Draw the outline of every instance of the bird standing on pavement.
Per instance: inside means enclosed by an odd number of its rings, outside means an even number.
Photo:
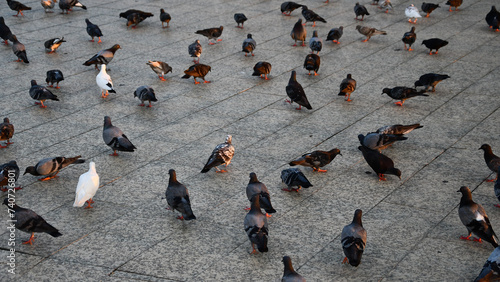
[[[36,105],[40,105],[40,108],[45,108],[48,107],[44,105],[44,100],[50,100],[59,101],[59,100],[56,95],[55,95],[49,90],[43,86],[37,84],[36,80],[31,80],[31,87],[29,91],[30,96],[35,100],[41,101],[39,102],[35,102]]]
[[[401,100],[399,102],[395,102],[395,104],[399,106],[403,106],[405,100],[415,97],[420,96],[430,96],[426,94],[425,95],[425,90],[417,91],[416,89],[407,87],[397,86],[399,87],[389,88],[384,88],[383,91],[382,95],[386,94],[393,99],[397,100]]]
[[[160,10],[160,20],[162,23],[162,28],[168,28],[169,28],[169,22],[171,21],[171,17],[169,13],[165,12],[165,11],[162,7]],[[166,21],[167,25],[166,27],[164,25],[164,24]]]
[[[323,18],[317,14],[313,11],[309,9],[308,8],[307,6],[303,5],[302,6],[302,14],[305,19],[305,21],[304,25],[306,25],[307,22],[313,22],[312,28],[316,26],[316,21],[321,21],[319,22],[327,23],[327,21]]]
[[[321,62],[321,61],[320,57],[316,54],[308,54],[305,59],[304,64],[304,68],[309,71],[308,75],[312,74],[309,72],[313,71],[314,72],[314,76],[316,76],[320,66]]]
[[[304,188],[308,188],[313,186],[299,168],[288,168],[290,169],[286,169],[281,172],[281,176],[282,182],[284,182],[287,186],[287,188],[282,188],[283,191],[291,192],[292,191],[298,192],[302,187]]]
[[[98,65],[102,65],[103,64],[107,65],[113,60],[115,52],[119,49],[121,49],[120,44],[116,44],[111,47],[112,48],[102,50],[100,51],[95,55],[84,63],[83,64],[83,65],[88,66],[95,65],[95,69],[98,69]]]
[[[384,134],[373,132],[366,135],[361,134],[357,135],[361,145],[368,148],[372,150],[376,150],[380,151],[388,147],[397,141],[407,140],[408,138],[402,135]]]
[[[345,256],[342,263],[344,264],[347,262],[352,266],[356,267],[360,264],[363,253],[366,245],[367,237],[367,233],[362,224],[362,210],[358,209],[354,212],[354,217],[351,223],[343,228],[341,235],[341,240],[342,246]]]
[[[448,41],[437,38],[430,38],[432,39],[424,40],[423,40],[422,44],[426,46],[429,50],[430,49],[429,55],[436,54],[438,54],[438,50],[443,47],[447,45],[448,45]],[[434,54],[432,51],[432,50],[436,50]]]
[[[168,73],[168,72],[172,72],[172,68],[166,63],[161,61],[149,61],[146,64],[150,66],[153,71],[157,74],[160,80],[165,81],[164,75]]]
[[[414,50],[411,47],[414,43],[416,40],[416,36],[415,29],[414,25],[409,32],[404,33],[402,40],[404,44],[404,49],[410,51]],[[407,43],[409,45],[408,48],[406,47]]]
[[[245,216],[244,221],[244,228],[247,235],[250,241],[252,246],[252,250],[251,255],[256,253],[255,245],[257,245],[257,249],[261,252],[268,252],[267,241],[268,243],[268,226],[267,217],[262,213],[260,205],[260,197],[256,195],[251,199],[251,208],[247,215]]]
[[[492,6],[491,10],[488,13],[485,18],[486,21],[489,27],[497,32],[499,32],[500,30],[500,12],[497,11],[495,6]]]
[[[22,61],[27,64],[29,63],[26,52],[25,46],[20,42],[18,40],[16,36],[17,35],[11,35],[10,40],[13,42],[12,49],[14,53],[18,58],[19,59],[15,61],[17,62],[21,62]]]
[[[199,64],[200,57],[202,53],[202,45],[201,45],[199,40],[196,40],[196,41],[188,46],[188,52],[192,58],[198,58],[198,60],[194,59],[193,60],[194,63]]]
[[[4,45],[8,45],[8,40],[14,41],[13,40],[12,35],[13,35],[10,29],[5,23],[5,21],[3,17],[0,17],[0,38],[4,41]]]
[[[210,28],[196,31],[195,34],[199,34],[204,36],[208,38],[209,43],[207,44],[212,45],[213,45],[217,42],[221,41],[223,40],[219,38],[222,34],[223,30],[223,26],[218,27],[220,28]],[[211,40],[215,40],[215,43],[211,41]]]
[[[297,46],[297,40],[302,41],[302,46],[305,46],[305,43],[307,32],[305,28],[302,24],[302,19],[299,19],[295,24],[290,34],[293,40],[294,38],[295,42],[293,46]]]
[[[452,7],[455,7],[455,11],[457,11],[459,6],[462,5],[463,1],[464,0],[448,0],[445,4],[450,6],[449,8],[449,12],[452,12]]]
[[[138,97],[141,102],[142,103],[138,105],[141,106],[145,106],[144,101],[149,101],[149,105],[146,107],[152,107],[151,102],[156,102],[158,101],[155,95],[154,89],[148,86],[139,86],[134,93],[134,98],[137,97]]]
[[[0,148],[5,148],[9,146],[11,144],[13,144],[13,142],[10,142],[10,140],[13,136],[14,132],[14,125],[10,123],[10,122],[9,118],[5,117],[3,120],[3,123],[0,124],[0,141],[7,141],[4,146],[0,144]]]
[[[362,17],[360,20],[361,21],[363,21],[365,15],[370,15],[365,6],[360,4],[357,2],[355,5],[354,9],[355,15],[356,15],[355,20],[359,20],[358,18],[359,16],[363,16]]]
[[[420,18],[421,16],[419,12],[417,7],[412,4],[405,9],[405,14],[407,18],[408,16],[408,22],[415,24],[416,24],[417,20],[417,18]],[[412,20],[413,18],[413,22]]]
[[[0,188],[1,186],[0,191],[5,192],[9,190],[13,190],[14,192],[23,188],[20,186],[16,187],[14,186],[17,182],[20,174],[20,170],[15,160],[10,161],[10,162],[0,165]],[[14,181],[13,183],[12,181],[12,177]]]
[[[110,116],[105,116],[104,118],[103,135],[103,139],[106,145],[108,145],[114,152],[109,156],[119,156],[115,151],[120,151],[133,152],[136,148],[130,141],[126,135],[117,127],[112,125]]]
[[[235,20],[237,24],[237,28],[239,28],[243,29],[244,23],[246,20],[247,22],[247,17],[242,13],[235,13],[234,16],[234,20]],[[241,27],[240,25],[241,23]]]
[[[338,27],[340,28],[332,28],[329,32],[326,39],[327,41],[332,40],[333,43],[340,44],[339,39],[342,37],[343,33],[343,26]]]
[[[415,88],[419,86],[421,86],[425,87],[424,91],[428,91],[431,86],[432,88],[431,92],[435,92],[435,88],[438,83],[446,79],[450,78],[450,76],[443,74],[428,73],[421,76],[420,76],[419,80],[414,83]]]
[[[101,96],[102,98],[106,98],[109,94],[110,93],[116,93],[116,91],[114,90],[112,81],[110,76],[107,74],[106,69],[106,64],[102,64],[101,66],[101,70],[100,71],[96,77],[96,82],[99,87],[100,87],[101,91]]]
[[[291,1],[287,1],[282,3],[280,8],[283,15],[288,16],[292,15],[291,14],[294,10],[299,8],[303,6],[302,5]]]
[[[423,2],[421,7],[422,11],[426,13],[426,16],[424,17],[429,17],[430,15],[435,9],[440,7],[439,4],[436,4]]]
[[[384,31],[378,30],[376,28],[372,28],[367,26],[363,26],[357,25],[356,27],[356,31],[357,29],[359,33],[366,36],[366,39],[361,42],[367,42],[372,36],[377,35],[386,35],[388,34]]]
[[[492,172],[497,173],[499,168],[500,168],[500,157],[499,157],[492,152],[492,150],[491,146],[487,144],[483,144],[479,149],[484,151],[484,159],[488,168],[492,171]],[[497,176],[493,179],[486,179],[486,182],[494,182],[498,177],[498,173]]]
[[[292,102],[299,104],[299,108],[296,108],[296,110],[301,110],[302,105],[303,106],[310,110],[312,109],[312,108],[306,96],[303,88],[300,83],[297,82],[296,77],[296,71],[292,71],[291,74],[291,78],[290,76],[289,82],[285,89],[288,97],[291,99],[285,101],[291,104],[292,104]]]
[[[387,181],[383,174],[390,174],[398,176],[401,180],[401,171],[394,167],[394,162],[388,157],[382,154],[376,150],[372,150],[364,146],[359,146],[358,148],[362,153],[365,160],[368,164],[377,174],[379,178],[379,181]]]
[[[204,83],[210,83],[210,81],[205,80],[205,76],[211,71],[211,67],[207,65],[201,64],[196,64],[191,66],[186,70],[184,71],[185,75],[180,78],[186,79],[190,78],[192,76],[194,80],[194,84],[199,84],[201,83],[196,81],[196,78],[200,78],[204,80]]]
[[[85,209],[93,208],[90,204],[94,203],[93,198],[97,191],[99,187],[99,176],[96,171],[95,164],[94,162],[89,162],[89,169],[85,174],[80,175],[76,190],[75,201],[72,207],[82,207],[87,202]]]
[[[63,42],[66,42],[63,37],[59,38],[54,38],[46,41],[44,44],[46,52],[52,53],[56,51],[60,46]]]
[[[45,13],[52,13],[54,12],[53,9],[57,0],[41,0],[41,4],[44,9]]]
[[[327,170],[323,170],[319,168],[325,166],[334,160],[337,155],[342,155],[338,148],[335,148],[329,151],[320,151],[320,150],[305,154],[293,161],[288,164],[291,166],[300,165],[308,167],[312,167],[314,171],[323,172],[327,172]]]
[[[256,48],[257,43],[256,42],[252,37],[252,34],[248,34],[246,39],[243,41],[242,48],[242,52],[245,52],[245,56],[247,56],[247,54],[251,54],[251,56],[254,56],[254,53],[253,53]]]
[[[64,77],[62,71],[55,69],[56,70],[51,70],[47,71],[46,76],[46,84],[47,82],[48,87],[53,87],[53,84],[56,83],[56,87],[54,88],[58,89],[60,88],[58,84],[59,84],[59,82],[64,80]],[[50,85],[48,85],[49,84],[50,82]]]
[[[37,176],[47,176],[43,178],[37,180],[41,181],[46,181],[56,177],[60,170],[72,164],[78,164],[86,162],[84,159],[79,159],[82,157],[79,155],[71,158],[62,157],[46,158],[41,160],[34,166],[28,166],[25,170],[24,175],[28,173]]]
[[[347,78],[343,79],[340,85],[340,91],[338,94],[338,96],[345,96],[346,99],[345,100],[349,102],[351,101],[350,97],[351,93],[355,91],[356,87],[356,80],[353,79],[351,75],[352,74],[347,74]]]
[[[384,9],[385,9],[385,13],[386,13],[390,12],[388,11],[393,9],[393,6],[390,0],[385,0],[381,3],[380,4],[378,8],[383,10]]]
[[[234,155],[235,150],[232,144],[232,135],[227,135],[224,143],[219,144],[215,147],[205,165],[201,171],[201,173],[207,173],[211,168],[215,167],[217,172],[222,173],[228,171],[219,169],[218,166],[223,165],[226,167],[229,165]]]
[[[94,42],[94,37],[98,37],[98,42],[96,43],[102,43],[101,38],[103,35],[99,27],[96,25],[90,22],[89,19],[85,19],[85,21],[87,25],[86,30],[89,36],[91,36],[91,40],[88,41]]]
[[[270,63],[261,61],[255,65],[253,69],[254,71],[252,74],[252,76],[259,76],[264,79],[268,81],[268,77],[267,76],[270,72],[272,67]]]
[[[271,203],[270,194],[268,189],[265,184],[259,181],[256,174],[253,172],[249,174],[250,180],[246,188],[246,194],[249,201],[251,202],[253,197],[255,196],[259,197],[260,207],[266,211],[266,216],[271,218],[271,214],[276,212]],[[251,208],[247,208],[248,211]]]
[[[59,6],[62,11],[61,14],[64,14],[66,10],[67,15],[68,13],[69,15],[69,11],[71,11],[73,7],[79,7],[85,10],[87,10],[86,6],[81,3],[77,0],[59,0]]]
[[[311,53],[317,52],[318,55],[321,50],[322,50],[322,41],[318,36],[318,34],[316,30],[314,32],[313,30],[313,35],[311,38],[309,42],[309,46],[311,50]]]
[[[167,209],[175,210],[179,211],[182,215],[177,217],[177,219],[187,221],[196,219],[196,217],[193,213],[191,206],[188,189],[187,190],[186,186],[177,181],[176,175],[176,171],[170,168],[169,173],[169,181],[168,186],[165,193],[167,202],[169,207]]]
[[[27,10],[31,10],[32,8],[25,5],[17,1],[13,0],[7,0],[7,3],[11,10],[16,11],[17,11],[17,14],[12,16],[16,16],[16,17],[20,14],[22,15],[20,16],[24,16],[25,15],[21,12]]]

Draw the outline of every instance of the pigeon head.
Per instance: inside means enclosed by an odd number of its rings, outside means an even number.
[[[341,26],[339,28],[340,31],[343,31],[343,28],[345,27]]]
[[[347,74],[347,79],[352,79],[352,75],[351,74]]]
[[[3,205],[8,205],[9,203],[8,198],[5,198],[3,201]]]
[[[104,127],[106,128],[112,126],[111,119],[109,116],[105,116],[104,119]]]
[[[3,122],[6,123],[10,123],[10,122],[9,118],[5,117],[7,118],[4,118]]]
[[[37,85],[37,84],[36,80],[31,80],[31,86],[33,86]]]
[[[121,49],[121,46],[118,44],[113,45],[110,49],[110,51],[114,53],[116,50]]]
[[[383,91],[382,95],[385,94],[390,94],[392,89],[390,88],[384,88]]]
[[[90,23],[89,19],[86,18],[85,21],[87,24],[91,24],[91,21]]]
[[[302,5],[302,10],[308,10],[308,7],[306,5]]]
[[[458,192],[462,193],[461,204],[467,204],[467,203],[472,201],[472,197],[470,189],[466,186],[462,186],[457,192]]]
[[[162,7],[160,10],[161,13],[165,13],[164,9]]]
[[[492,151],[491,146],[487,144],[483,144],[478,150],[482,150],[486,152],[490,152]]]
[[[356,26],[356,30],[360,31],[358,30],[360,30],[362,26],[358,25]]]
[[[339,149],[337,148],[335,148],[329,151],[329,152],[335,155],[335,156],[337,155],[341,155],[342,157],[342,155]]]
[[[247,37],[247,39],[252,39],[252,34],[248,34]]]
[[[415,31],[415,27],[413,26],[410,31],[410,32],[414,33]]]
[[[4,25],[5,24],[4,19],[3,17],[0,17],[0,24]],[[493,5],[493,7],[494,7],[494,6]]]
[[[420,81],[416,81],[414,84],[415,87],[419,86],[423,86],[423,85]]]
[[[295,272],[294,267],[293,269],[291,258],[288,256],[284,256],[282,260],[282,261],[284,265],[284,275],[286,275]]]
[[[26,168],[25,171],[23,175],[24,175],[28,173],[29,173],[36,176],[37,174],[38,176],[38,174],[35,167],[34,166],[30,166]]]
[[[302,19],[299,18],[296,24],[296,25],[301,24],[302,24]]]
[[[94,162],[90,162],[89,165],[89,169],[94,172],[96,171],[95,167],[95,163]]]
[[[359,134],[358,137],[358,141],[359,139],[360,143],[363,143],[365,136],[363,134]]]
[[[172,183],[177,183],[176,175],[176,171],[174,169],[170,169],[169,172],[169,176],[170,176],[169,180],[169,184]]]
[[[401,171],[399,169],[392,167],[394,168],[390,168],[386,173],[386,174],[390,174],[398,176],[401,181]]]
[[[232,143],[232,136],[231,135],[227,135],[225,143],[230,144]]]
[[[295,70],[291,72],[290,82],[291,81],[296,81],[296,71]]]
[[[354,214],[353,221],[351,222],[356,223],[362,226],[362,210],[360,209],[356,209]]]
[[[249,183],[255,183],[259,182],[259,181],[256,174],[253,172],[252,171],[249,175],[250,179]]]
[[[313,33],[313,37],[318,37],[318,34],[316,30],[314,30]]]

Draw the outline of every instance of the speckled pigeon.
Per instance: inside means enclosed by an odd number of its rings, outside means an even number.
[[[293,161],[288,164],[291,166],[300,165],[308,167],[312,167],[314,171],[322,172],[326,172],[328,170],[323,170],[319,168],[325,166],[334,160],[337,155],[342,155],[338,148],[335,148],[329,151],[320,151],[320,150],[305,154]]]
[[[201,173],[207,173],[211,168],[215,167],[217,171],[215,171],[220,173],[227,172],[226,170],[222,170],[217,167],[224,164],[226,168],[229,165],[234,155],[235,150],[232,144],[232,136],[227,134],[225,142],[220,144],[215,147],[207,162],[204,167],[201,171]]]

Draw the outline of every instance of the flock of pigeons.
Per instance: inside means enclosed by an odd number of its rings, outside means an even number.
[[[484,282],[500,278],[500,251],[495,234],[483,207],[472,200],[470,188],[463,186],[458,192],[462,193],[459,210],[459,217],[468,230],[468,235],[460,238],[470,241],[473,233],[479,238],[473,240],[490,242],[495,248],[477,279]],[[423,128],[420,124],[403,125],[397,124],[382,127],[365,135],[359,134],[359,149],[367,163],[377,175],[380,181],[386,181],[385,175],[390,174],[401,178],[401,171],[394,166],[394,161],[380,152],[396,142],[408,139],[405,135],[416,129]],[[259,181],[256,174],[251,172],[246,190],[247,197],[251,204],[244,219],[244,227],[252,246],[252,253],[267,252],[268,230],[267,217],[276,212],[271,203],[270,193],[265,184]],[[344,227],[341,234],[341,241],[345,256],[343,263],[359,266],[367,240],[367,233],[362,224],[362,211],[357,209],[352,222]],[[31,233],[30,239],[22,244],[34,244],[34,232],[44,232],[56,237],[63,235],[33,211],[17,206],[11,198],[6,198],[3,203],[9,207],[18,229]],[[428,96],[429,88],[433,93],[437,84],[451,77],[445,74],[428,73],[421,76],[412,87],[398,86],[381,90],[401,106],[407,99],[419,96]],[[175,170],[170,169],[168,186],[165,193],[169,209],[176,210],[181,213],[180,220],[196,220],[191,206],[188,190],[177,178]],[[99,70],[96,80],[103,98],[115,92],[111,78],[106,70],[116,51],[121,48],[119,44],[103,50],[82,64]],[[93,198],[99,187],[99,176],[94,162],[90,162],[88,171],[80,176],[76,189],[74,207],[92,208]],[[60,170],[72,164],[85,163],[80,155],[71,158],[59,157],[42,159],[34,166],[27,167],[24,173],[42,177],[39,181],[45,181],[56,177]],[[290,34],[296,45],[299,40],[305,46],[307,32],[305,27],[306,23],[326,22],[326,20],[304,5],[292,2],[284,2],[281,6],[282,15],[289,16],[296,9],[301,8],[305,23],[300,19],[295,23]],[[112,156],[118,156],[117,151],[133,152],[136,148],[122,131],[111,123],[111,117],[105,116],[103,128],[103,140],[113,151]],[[228,172],[218,167],[230,165],[235,152],[231,135],[227,135],[225,142],[216,146],[200,173],[207,173],[214,167],[218,173]],[[289,163],[289,165],[309,167],[318,172],[326,172],[323,168],[334,160],[337,155],[342,155],[338,147],[328,151],[316,151],[305,154]],[[201,41],[197,40],[188,46],[188,52],[195,64],[189,67],[182,78],[194,77],[194,83],[198,84],[197,78],[209,83],[205,78],[212,67],[200,63],[202,48]],[[287,187],[282,190],[290,192],[313,186],[299,168],[289,168],[281,171],[281,178]],[[292,71],[288,84],[285,88],[289,103],[297,103],[300,108],[312,109],[303,89],[296,76],[296,71]],[[304,68],[316,76],[321,62],[319,53],[324,45],[315,30],[308,44],[312,52],[305,57]],[[0,35],[6,46],[11,40],[13,51],[20,61],[29,64],[26,50],[0,16]],[[14,160],[0,166],[0,184],[4,192],[10,189],[22,189],[9,182],[9,172],[14,171],[16,181],[21,172]],[[32,80],[29,94],[43,109],[45,100],[58,101],[58,97],[45,87]],[[118,15],[127,20],[127,26],[134,27],[154,14],[137,10],[129,10]],[[484,159],[489,169],[495,173],[500,173],[500,157],[496,156],[488,144],[483,144],[480,149],[484,151]],[[340,84],[338,96],[344,96],[346,101],[351,101],[350,97],[356,88],[356,80],[349,74]],[[141,86],[133,93],[143,105],[157,101],[154,90],[148,86]],[[293,268],[290,256],[285,256],[283,281],[306,281]],[[0,148],[7,148],[14,133],[14,127],[7,117],[0,126],[0,141],[7,141]],[[208,45],[219,43],[223,30],[223,26],[195,31],[208,38]],[[166,62],[148,60],[148,64],[161,80],[173,70]],[[58,88],[64,77],[60,70],[48,70],[46,81],[48,87]],[[447,41],[435,37],[422,42],[430,51],[429,55],[436,54],[440,48],[447,45]],[[499,31],[500,13],[493,7],[485,17],[490,28]],[[259,62],[255,65],[253,74],[267,80],[272,66],[267,62]],[[372,27],[359,25],[355,29],[366,37],[365,42],[375,35],[384,35],[388,33]],[[63,13],[68,13],[75,7],[88,9],[77,0],[59,0],[59,6]],[[242,52],[253,57],[257,44],[249,33],[242,45]],[[96,37],[100,44],[102,33],[99,27],[86,19],[87,31],[93,43]],[[416,41],[415,26],[402,37],[405,50],[412,51],[411,47]],[[418,8],[411,4],[404,12],[410,23],[415,24],[421,16]],[[343,34],[343,26],[329,30],[326,40],[338,44]],[[51,39],[45,42],[46,52],[55,52],[64,41],[64,37]],[[356,3],[354,9],[356,20],[362,21],[370,14],[364,5]],[[9,7],[20,15],[30,8],[14,0],[7,0]],[[390,0],[373,0],[373,5],[377,5],[387,13],[393,8]],[[160,19],[163,28],[169,28],[171,16],[161,8]],[[56,0],[41,0],[45,12],[53,12]],[[239,28],[244,28],[244,23],[247,19],[244,14],[238,13],[233,16]],[[423,3],[421,9],[427,16],[440,5]],[[456,9],[462,4],[462,0],[449,0],[446,4]],[[495,194],[500,201],[500,180],[496,180]]]

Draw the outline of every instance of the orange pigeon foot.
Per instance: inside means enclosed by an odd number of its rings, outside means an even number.
[[[379,173],[378,175],[379,179],[379,181],[386,181],[386,179],[383,174]]]
[[[470,233],[467,237],[463,236],[460,236],[460,239],[464,240],[468,240],[471,241],[470,236],[471,238],[471,234]]]
[[[32,234],[28,241],[23,242],[22,244],[28,244],[33,245],[34,241],[34,233],[32,233]]]

